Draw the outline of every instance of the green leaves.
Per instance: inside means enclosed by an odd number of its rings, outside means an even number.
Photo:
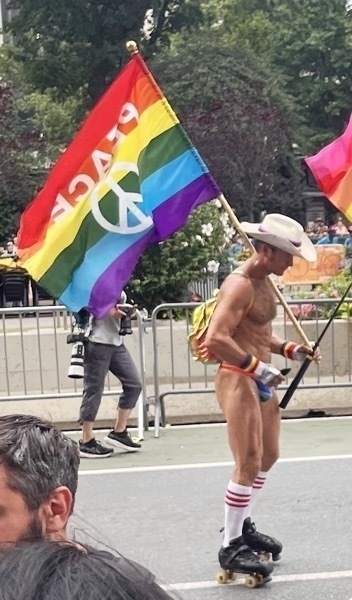
[[[8,83],[0,82],[0,198],[1,232],[2,238],[12,236],[17,231],[19,215],[29,200],[38,182],[34,176],[35,170],[38,166],[38,160],[42,143],[39,135],[33,130],[24,128],[17,114],[12,86]]]
[[[187,225],[181,230],[160,244],[149,247],[141,258],[130,282],[129,293],[134,300],[141,306],[152,309],[159,304],[166,302],[173,302],[186,301],[188,296],[189,284],[194,281],[199,281],[208,277],[214,272],[210,269],[217,268],[211,261],[218,263],[224,261],[229,238],[231,231],[228,226],[223,224],[224,218],[222,211],[216,206],[214,201],[201,206],[190,215]]]

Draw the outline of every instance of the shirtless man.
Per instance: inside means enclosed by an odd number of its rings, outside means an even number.
[[[281,276],[292,263],[294,254],[312,262],[317,258],[315,248],[301,226],[294,220],[279,214],[268,214],[261,224],[242,223],[243,229],[254,241],[256,251],[244,264],[242,268],[229,275],[224,282],[217,297],[217,305],[211,320],[204,343],[205,349],[221,363],[215,382],[217,399],[226,419],[230,449],[236,462],[225,496],[225,520],[223,544],[219,553],[219,561],[222,568],[247,573],[257,572],[267,578],[272,570],[272,565],[258,557],[255,551],[270,551],[274,559],[279,557],[282,547],[281,543],[273,538],[257,532],[250,516],[258,495],[265,482],[268,472],[279,457],[280,413],[275,389],[284,379],[280,371],[270,364],[272,352],[296,360],[303,360],[311,351],[311,347],[280,339],[272,333],[272,321],[276,315],[275,298],[267,279],[270,274]],[[320,361],[319,349],[314,356],[314,360]]]

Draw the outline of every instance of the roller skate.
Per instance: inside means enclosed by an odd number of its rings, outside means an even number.
[[[255,524],[251,520],[249,517],[244,520],[242,536],[244,541],[251,550],[259,554],[264,560],[269,560],[271,555],[272,561],[277,561],[281,558],[282,544],[277,540],[265,534],[261,533],[256,530]]]
[[[217,575],[216,579],[218,583],[225,584],[230,580],[234,581],[239,573],[245,575],[245,585],[250,588],[260,587],[271,580],[271,574],[273,566],[261,558],[245,544],[242,536],[230,541],[230,545],[226,548],[222,547],[219,552],[219,562],[222,569]]]

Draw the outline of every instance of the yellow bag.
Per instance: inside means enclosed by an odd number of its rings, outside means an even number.
[[[216,289],[213,293],[213,297],[194,309],[192,317],[192,330],[188,337],[188,340],[193,358],[195,360],[197,360],[207,364],[215,364],[219,362],[204,346],[204,341],[210,321],[216,307],[216,297],[220,289]]]

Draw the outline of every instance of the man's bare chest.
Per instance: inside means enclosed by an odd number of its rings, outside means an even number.
[[[247,316],[249,320],[259,325],[264,325],[269,323],[275,318],[276,314],[276,307],[275,300],[271,292],[268,288],[264,286],[255,290],[254,300],[250,310]]]

